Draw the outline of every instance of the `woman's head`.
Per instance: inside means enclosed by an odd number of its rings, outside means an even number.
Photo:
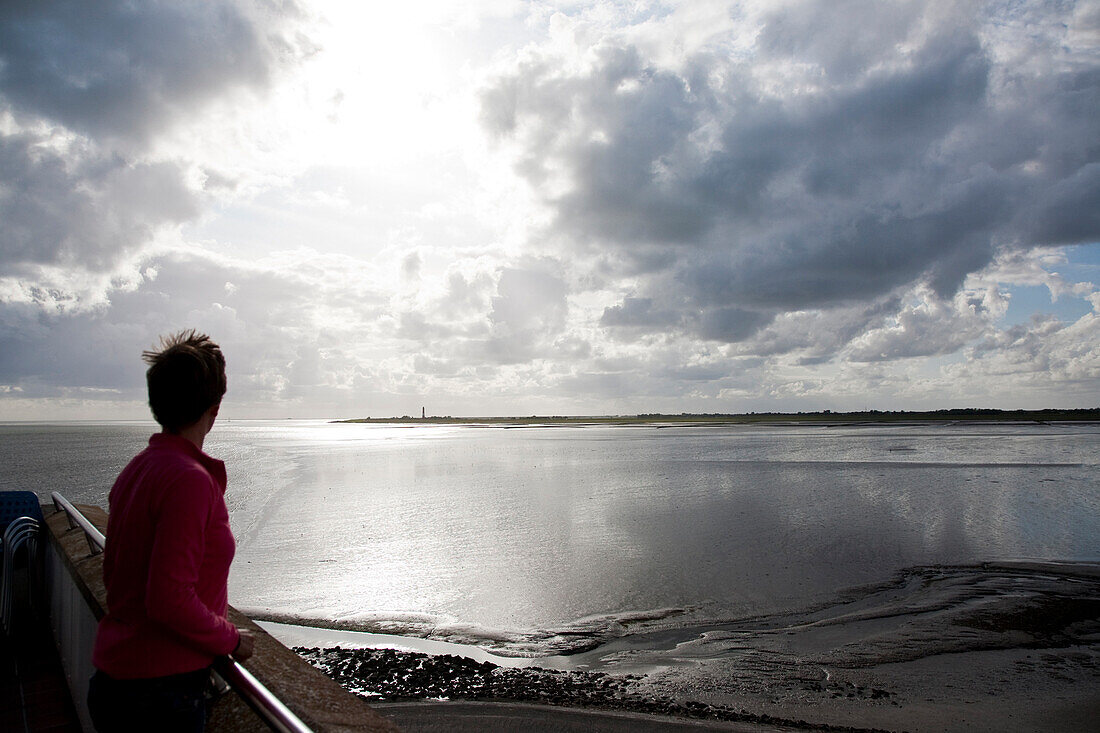
[[[198,333],[193,329],[161,338],[160,350],[143,352],[142,357],[149,366],[146,374],[150,406],[157,422],[167,431],[176,432],[198,421],[208,409],[219,404],[227,389],[224,357],[219,347],[207,335]]]

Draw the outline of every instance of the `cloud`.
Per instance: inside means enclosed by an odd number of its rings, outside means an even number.
[[[257,9],[233,0],[200,3],[152,2],[99,2],[91,4],[74,0],[54,0],[50,2],[5,2],[0,10],[0,92],[20,116],[30,115],[58,123],[71,130],[92,139],[112,139],[125,142],[146,141],[164,127],[192,114],[197,108],[232,87],[257,87],[265,85],[280,49],[278,37],[266,34]],[[292,3],[282,2],[280,12],[292,10]]]
[[[537,263],[524,267],[510,267],[502,270],[497,285],[497,294],[492,300],[492,307],[489,314],[490,334],[485,344],[485,353],[492,360],[502,364],[528,361],[542,354],[565,326],[567,311],[566,286],[559,276]]]
[[[54,264],[98,270],[105,269],[150,241],[159,227],[184,222],[199,214],[199,197],[185,184],[185,173],[176,162],[126,162],[117,157],[74,146],[62,151],[54,149],[47,138],[28,133],[0,135],[0,172],[8,184],[0,188],[0,219],[5,223],[0,238],[0,275],[24,271],[26,265]]]
[[[466,283],[453,291],[425,282],[426,300],[409,301],[386,288],[388,269],[370,267],[356,259],[304,250],[251,261],[198,250],[158,254],[137,263],[138,278],[107,286],[107,298],[91,308],[45,312],[38,301],[0,302],[0,395],[8,415],[22,403],[65,397],[102,408],[120,400],[130,402],[130,415],[144,415],[140,352],[164,332],[191,326],[210,332],[225,348],[231,371],[229,414],[243,416],[413,414],[422,403],[448,414],[616,412],[751,409],[803,409],[907,405],[939,406],[971,398],[1005,405],[1005,392],[1033,407],[1087,399],[1096,392],[1100,334],[1096,310],[1073,323],[1046,318],[1019,325],[997,326],[1006,301],[999,289],[971,285],[946,301],[925,287],[874,306],[786,313],[729,346],[676,329],[650,337],[610,341],[595,339],[599,311],[588,328],[578,327],[574,312],[580,305],[569,293],[558,263],[530,259],[506,268],[466,263],[439,278]],[[927,358],[955,354],[939,374],[927,374]],[[644,319],[653,305],[626,300]],[[452,303],[466,304],[448,320]]]
[[[893,297],[868,305],[860,305],[822,310],[792,311],[780,314],[765,328],[758,332],[751,341],[742,346],[745,351],[754,355],[766,357],[781,356],[794,353],[802,363],[825,363],[833,358],[854,338],[879,325],[896,314],[901,307],[901,298]]]
[[[676,326],[680,323],[679,315],[671,310],[654,309],[654,302],[653,298],[640,298],[627,296],[619,304],[605,308],[599,322],[601,326],[617,329],[640,329],[644,331],[651,331],[658,328]]]
[[[224,347],[230,367],[232,398],[237,405],[292,404],[306,394],[321,395],[326,403],[338,402],[352,391],[360,364],[376,354],[358,345],[360,336],[383,341],[379,316],[388,308],[387,299],[372,292],[378,274],[349,258],[304,251],[284,254],[261,262],[246,262],[198,250],[157,255],[140,263],[138,280],[107,287],[108,298],[91,309],[45,314],[36,302],[0,302],[0,383],[19,388],[23,397],[45,397],[60,388],[112,390],[135,401],[144,402],[142,351],[155,343],[159,335],[190,326],[210,334]],[[236,285],[227,291],[225,282]]]
[[[955,392],[966,391],[981,395],[990,400],[1003,399],[1007,395],[1032,407],[1056,404],[1078,407],[1100,405],[1100,323],[1094,301],[1093,311],[1068,325],[1050,316],[1036,316],[1029,323],[1017,325],[996,333],[976,345],[965,361],[944,367],[944,387]]]
[[[281,3],[276,14],[244,2],[174,3],[80,2],[61,0],[53,2],[13,2],[0,6],[0,180],[0,221],[0,275],[18,275],[30,282],[41,278],[40,266],[106,271],[155,240],[157,234],[197,218],[205,202],[195,162],[155,154],[157,137],[190,123],[204,107],[234,91],[266,89],[276,69],[295,53],[281,32],[284,21],[296,14],[293,2]]]
[[[961,292],[950,300],[939,299],[934,293],[925,292],[918,302],[907,305],[891,318],[892,323],[867,330],[851,342],[847,355],[849,360],[857,362],[893,361],[898,359],[941,355],[954,353],[966,345],[990,333],[995,318],[1004,314],[1008,303],[994,287],[985,292]]]
[[[1100,107],[1100,72],[1095,63],[1095,40],[1071,30],[1086,22],[1062,4],[1043,5],[1021,20],[1007,4],[982,15],[976,5],[852,2],[840,13],[833,4],[796,2],[757,14],[755,41],[746,48],[742,38],[713,37],[670,62],[643,30],[611,30],[578,47],[572,58],[555,46],[526,51],[522,61],[487,87],[481,98],[481,122],[553,215],[553,225],[580,252],[604,251],[619,277],[642,274],[631,301],[608,305],[602,323],[609,328],[661,329],[676,321],[706,338],[739,342],[778,313],[874,304],[920,284],[949,300],[967,278],[1007,249],[1086,242],[1100,238],[1100,156],[1093,113]],[[640,313],[646,301],[665,305]]]
[[[417,37],[416,22],[366,57],[354,23],[329,35],[314,64],[299,64],[314,47],[299,32],[322,33],[296,4],[218,0],[206,3],[9,3],[0,10],[0,392],[7,414],[61,397],[94,406],[128,403],[144,416],[140,355],[161,333],[194,325],[221,341],[231,362],[230,407],[252,416],[414,414],[421,405],[450,414],[758,410],[1081,404],[1098,397],[1095,265],[1091,257],[1100,238],[1100,149],[1094,117],[1100,91],[1096,4],[818,1],[507,6]],[[1049,288],[1058,317],[1025,318],[1037,284]],[[364,82],[356,64],[379,71]]]
[[[1001,252],[989,266],[972,278],[974,287],[987,287],[1000,283],[1016,285],[1044,286],[1049,290],[1052,302],[1064,297],[1088,297],[1096,286],[1090,282],[1072,282],[1052,269],[1064,267],[1068,262],[1065,248],[1037,248],[1028,251],[1012,250]]]

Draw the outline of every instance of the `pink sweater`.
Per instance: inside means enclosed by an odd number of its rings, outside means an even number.
[[[104,567],[108,612],[99,622],[93,653],[93,665],[114,678],[125,679],[155,677],[188,672],[210,665],[215,657],[230,653],[240,640],[236,628],[227,619],[227,577],[235,549],[224,498],[227,478],[224,463],[205,454],[185,438],[160,432],[150,438],[148,447],[131,460],[116,481],[109,495],[109,515]]]

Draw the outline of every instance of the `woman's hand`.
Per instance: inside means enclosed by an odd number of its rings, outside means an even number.
[[[238,627],[239,639],[237,646],[231,654],[238,661],[243,661],[249,658],[253,655],[255,642],[255,636],[252,631]]]

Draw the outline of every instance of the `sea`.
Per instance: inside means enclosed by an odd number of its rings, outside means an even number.
[[[230,603],[262,619],[322,628],[347,629],[478,646],[502,657],[543,658],[580,654],[624,638],[721,627],[747,619],[784,618],[866,599],[912,586],[907,604],[968,603],[989,592],[990,567],[1091,567],[1100,561],[1100,424],[975,423],[707,425],[662,424],[505,426],[349,424],[320,420],[220,421],[207,439],[206,452],[225,461],[230,475],[226,498],[238,546],[230,580]],[[114,477],[157,428],[152,422],[0,423],[0,489],[33,489],[44,499],[57,490],[73,502],[104,506]],[[927,576],[965,578],[939,593],[928,590]]]

